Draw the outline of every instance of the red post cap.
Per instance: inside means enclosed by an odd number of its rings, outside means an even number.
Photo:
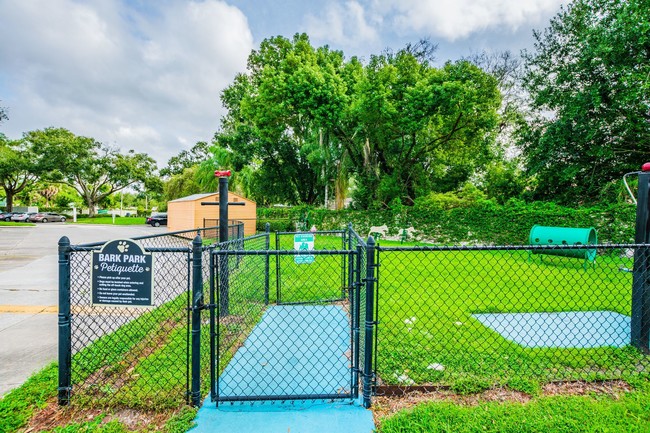
[[[231,170],[216,170],[214,173],[215,177],[230,177],[231,175]]]
[[[643,164],[641,168],[642,171],[645,172],[650,172],[650,162],[646,162],[648,163]]]

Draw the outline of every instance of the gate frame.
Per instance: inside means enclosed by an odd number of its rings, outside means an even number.
[[[279,249],[279,235],[313,232],[275,232],[276,250],[270,250],[270,232],[268,224],[265,233],[253,237],[267,236],[266,250],[256,250],[230,249],[226,246],[218,245],[210,250],[210,341],[210,376],[211,382],[210,393],[211,401],[216,403],[252,401],[331,400],[359,399],[359,387],[362,391],[362,405],[367,408],[371,407],[376,375],[375,371],[374,348],[376,341],[374,330],[377,324],[375,318],[378,265],[375,260],[377,253],[374,239],[370,236],[367,243],[355,232],[350,223],[344,230],[315,232],[318,234],[342,234],[342,250],[316,250],[304,251]],[[215,311],[220,305],[219,295],[224,276],[220,271],[220,264],[230,256],[254,256],[265,255],[265,283],[264,304],[269,306],[268,291],[268,282],[270,269],[269,260],[271,256],[276,256],[276,289],[280,297],[279,278],[281,274],[279,257],[287,255],[342,255],[341,268],[342,298],[312,302],[298,303],[284,303],[276,301],[278,305],[302,305],[319,302],[329,303],[345,300],[349,303],[350,313],[349,335],[351,348],[350,377],[350,393],[340,394],[274,395],[262,396],[219,396],[220,354],[221,350],[219,341],[220,323],[216,322],[221,314]],[[361,317],[360,295],[362,290],[366,291],[365,308],[365,316]],[[367,265],[365,275],[360,272],[362,255],[365,255]],[[364,341],[360,341],[360,326],[363,320],[364,330]],[[356,247],[352,249],[352,240],[353,232],[359,242]],[[364,360],[360,359],[360,344],[364,345]]]

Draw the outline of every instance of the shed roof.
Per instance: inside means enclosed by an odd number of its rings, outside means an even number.
[[[169,203],[178,202],[184,202],[197,201],[202,200],[209,197],[215,197],[215,201],[219,195],[216,191],[212,193],[205,193],[195,194],[169,201]],[[229,195],[235,196],[239,199],[252,203],[256,203],[251,200],[230,191],[229,190]]]
[[[218,193],[202,193],[200,194],[194,194],[189,196],[183,197],[173,200],[169,201],[172,202],[195,201],[197,200],[206,198],[210,196],[218,195]]]

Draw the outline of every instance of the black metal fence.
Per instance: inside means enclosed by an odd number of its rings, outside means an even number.
[[[380,273],[377,291],[377,347],[375,359],[376,392],[380,394],[402,393],[409,390],[443,386],[458,390],[507,386],[524,391],[545,382],[558,381],[622,379],[650,374],[650,359],[647,355],[650,314],[647,301],[633,301],[634,297],[646,297],[650,281],[648,245],[629,245],[567,246],[550,248],[525,246],[376,248]],[[588,249],[597,253],[595,264],[585,267],[583,260],[547,254]]]
[[[214,352],[211,397],[217,403],[251,401],[313,399],[353,399],[359,396],[359,375],[364,354],[359,348],[363,343],[359,315],[366,307],[360,307],[361,292],[366,290],[364,277],[359,265],[366,262],[367,246],[357,234],[347,230],[321,232],[276,232],[272,243],[270,233],[218,245],[212,252],[211,300],[214,329],[212,333]],[[369,406],[372,377],[369,373],[367,377],[366,398]]]
[[[365,240],[351,228],[332,232],[266,233],[205,246],[199,237],[188,243],[188,234],[142,238],[140,242],[157,256],[154,273],[158,290],[153,309],[127,309],[89,304],[90,254],[102,244],[79,246],[61,245],[60,259],[62,300],[59,322],[63,336],[69,326],[69,350],[60,354],[60,368],[72,374],[61,382],[60,399],[68,401],[72,384],[80,401],[129,403],[149,407],[173,406],[188,398],[197,406],[209,390],[214,402],[324,398],[362,399],[367,408],[373,396],[447,387],[460,392],[505,386],[526,392],[552,381],[628,379],[650,376],[650,244],[563,246],[390,247]],[[586,249],[596,255],[594,263],[552,253]]]
[[[59,403],[67,405],[73,392],[78,404],[91,403],[95,405],[120,404],[150,408],[175,407],[189,399],[191,384],[191,359],[193,354],[191,328],[192,313],[197,316],[197,307],[201,309],[203,297],[192,296],[193,286],[201,293],[203,286],[202,281],[208,281],[209,269],[200,262],[208,263],[210,246],[218,234],[214,227],[135,238],[146,251],[154,254],[153,279],[153,306],[136,308],[93,304],[91,297],[91,272],[93,252],[101,249],[105,242],[72,246],[65,237],[59,243]],[[207,378],[209,354],[209,334],[207,325],[201,325],[206,328],[199,341],[203,369]],[[230,230],[233,234],[243,233],[239,224],[233,224]],[[196,235],[200,236],[198,245],[193,245]],[[201,385],[207,393],[207,380]],[[201,277],[194,285],[197,274]]]

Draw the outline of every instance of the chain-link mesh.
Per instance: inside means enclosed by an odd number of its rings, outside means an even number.
[[[213,219],[203,218],[203,225],[202,236],[204,240],[204,243],[208,243],[212,244],[220,242],[219,237],[219,219]],[[236,220],[228,220],[228,239],[240,239],[244,237],[244,222]]]
[[[447,385],[453,387],[506,385],[517,388],[528,382],[619,379],[650,372],[650,359],[642,352],[649,350],[647,346],[641,350],[631,345],[633,268],[649,282],[648,263],[642,254],[637,253],[637,264],[634,263],[635,246],[600,245],[602,246],[553,248],[514,247],[379,248],[378,320],[376,357],[379,393],[389,393],[420,385]],[[595,262],[560,256],[581,250],[597,254]],[[636,322],[650,323],[650,317]]]
[[[71,377],[74,399],[76,403],[99,405],[113,404],[151,408],[176,407],[187,399],[190,375],[189,321],[190,311],[192,239],[198,234],[209,239],[203,243],[210,243],[210,233],[216,229],[211,228],[136,238],[139,243],[154,256],[154,272],[153,307],[131,308],[96,305],[91,304],[91,270],[92,252],[100,250],[104,243],[71,246],[70,269]],[[209,364],[209,319],[206,314],[203,321],[202,350],[206,376]],[[207,247],[203,255],[203,282],[209,282],[209,254]],[[203,383],[207,392],[208,380]]]
[[[277,233],[272,241],[265,235],[256,239],[247,238],[238,243],[219,244],[214,251],[218,270],[217,281],[218,340],[216,366],[219,375],[213,395],[217,401],[275,400],[310,398],[347,398],[351,397],[352,363],[352,344],[349,300],[347,294],[349,253],[343,231],[308,233],[316,237],[314,251],[294,251],[294,233]]]
[[[649,327],[650,248],[646,245],[478,247],[375,247],[351,230],[315,233],[315,250],[294,250],[302,233],[265,233],[247,238],[237,237],[220,244],[203,241],[202,270],[205,311],[201,323],[201,395],[212,385],[211,396],[218,401],[274,400],[309,398],[356,398],[371,381],[380,395],[417,388],[447,386],[461,391],[468,387],[510,386],[519,389],[538,383],[553,381],[623,379],[650,373],[648,338]],[[155,304],[152,308],[124,308],[90,305],[90,255],[103,244],[71,247],[70,261],[72,348],[72,380],[76,400],[147,407],[171,407],[186,399],[189,384],[192,240],[198,231],[139,238],[139,243],[154,254]],[[566,256],[584,250],[586,260]],[[207,229],[198,232],[211,240]]]

